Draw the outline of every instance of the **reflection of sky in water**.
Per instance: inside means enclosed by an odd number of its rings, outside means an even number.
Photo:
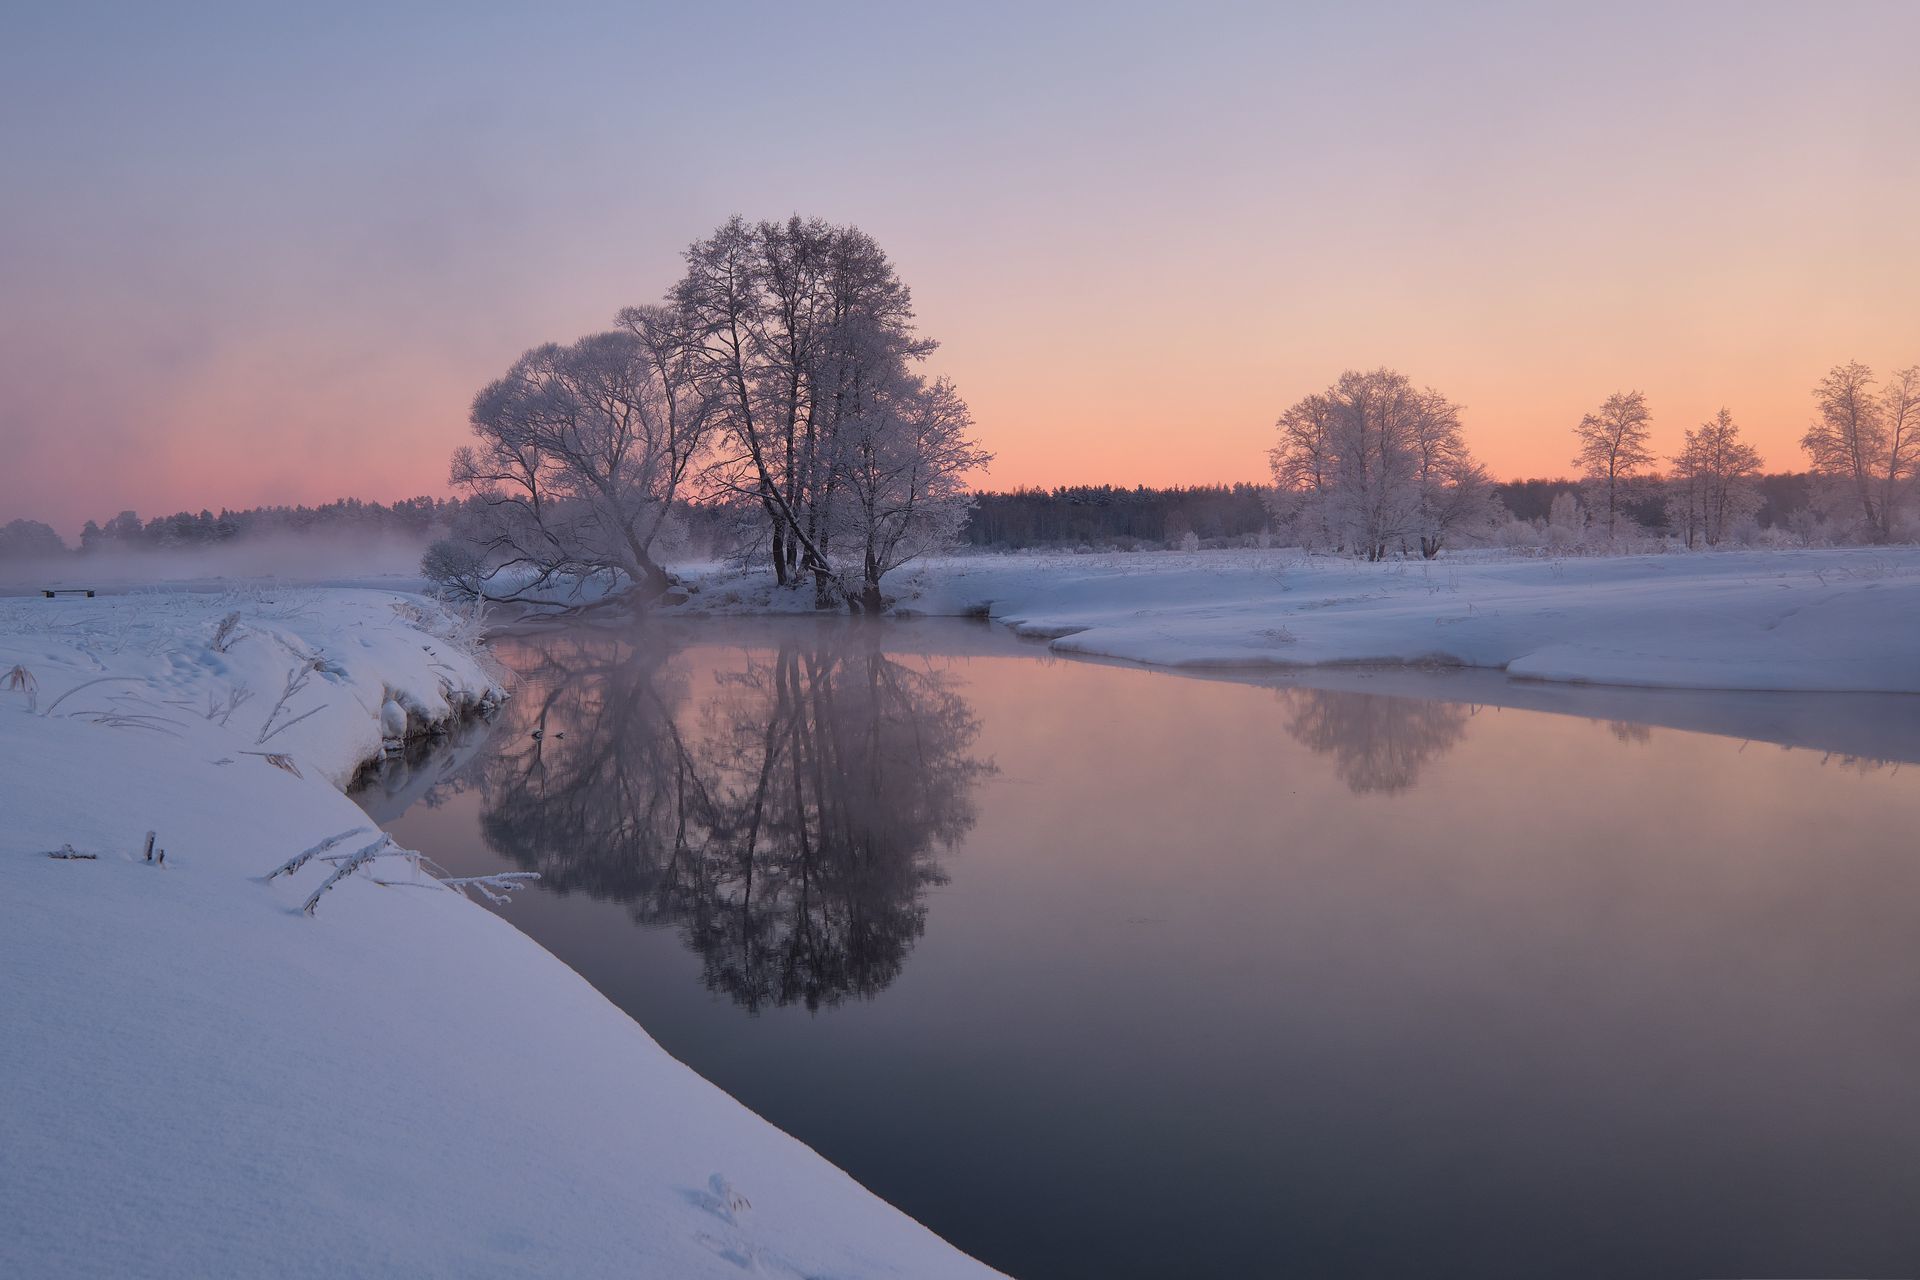
[[[1887,1271],[1920,1256],[1920,1112],[1910,1104],[1920,1060],[1918,777],[1764,743],[1639,725],[1636,695],[1514,693],[1583,706],[1589,718],[1354,692],[1258,687],[1056,660],[985,629],[899,628],[880,633],[803,625],[686,632],[702,643],[666,655],[547,641],[549,655],[612,668],[558,697],[538,745],[528,736],[551,691],[532,680],[460,775],[486,784],[441,789],[391,825],[403,840],[463,869],[505,866],[481,833],[556,873],[507,914],[641,1020],[670,1050],[960,1245],[1024,1277],[1311,1274],[1791,1274]],[[1835,727],[1835,714],[1895,716],[1888,700],[1825,703],[1675,699],[1673,721]],[[734,939],[714,934],[745,894],[740,838],[762,796],[755,894],[772,906]],[[687,837],[687,792],[705,854],[669,893],[648,861]],[[864,789],[877,774],[907,803],[873,808]],[[748,940],[771,965],[741,986]]]

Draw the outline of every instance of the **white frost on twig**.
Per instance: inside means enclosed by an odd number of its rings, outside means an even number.
[[[326,708],[324,703],[276,725],[275,721],[282,714],[290,700],[304,689],[315,670],[320,669],[321,659],[314,657],[305,666],[295,667],[289,671],[284,689],[263,723],[255,745],[261,745],[280,732]]]
[[[438,884],[464,893],[469,887],[476,890],[490,903],[501,905],[510,903],[513,892],[526,887],[528,883],[541,878],[537,872],[507,872],[480,876],[437,879]]]
[[[350,876],[377,856],[392,842],[391,837],[384,834],[379,839],[366,845],[338,864],[335,870],[314,892],[306,901],[302,909],[304,914],[313,915],[321,898],[338,883]]]
[[[284,874],[290,875],[300,869],[308,861],[316,856],[324,853],[347,839],[369,832],[373,828],[363,825],[330,836],[291,858],[269,873],[266,879],[270,880]]]
[[[331,849],[356,836],[367,833],[373,828],[362,826],[332,835],[284,862],[264,878],[269,881],[283,874],[291,876],[312,860],[330,864],[334,870],[304,903],[303,912],[312,916],[322,896],[340,882],[380,858],[402,858],[412,866],[416,875],[425,875],[426,883],[470,896],[469,890],[478,892],[487,902],[500,906],[511,901],[511,894],[541,877],[535,872],[505,872],[479,876],[451,877],[443,874],[445,870],[417,851],[404,848],[386,834],[350,853],[330,853]],[[395,883],[376,879],[374,883],[388,886]]]

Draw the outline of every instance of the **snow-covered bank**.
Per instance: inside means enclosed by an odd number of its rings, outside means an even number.
[[[340,882],[309,919],[300,906],[332,869],[315,860],[292,877],[262,878],[293,853],[366,820],[337,787],[392,734],[421,729],[497,692],[453,621],[416,599],[375,591],[264,591],[229,597],[159,593],[110,598],[0,601],[0,737],[7,819],[0,841],[8,926],[0,931],[0,1077],[7,1099],[0,1111],[0,1273],[8,1276],[241,1275],[973,1276],[990,1274],[692,1073],[571,971],[507,924],[395,860]],[[147,830],[166,853],[164,865],[141,857]]]
[[[1769,551],[1555,560],[1462,557],[1431,562],[1373,564],[1280,551],[969,557],[930,562],[901,583],[906,607],[934,615],[989,612],[1026,636],[1049,639],[1054,650],[1184,668],[1270,669],[1337,664],[1435,664],[1498,668],[1520,678],[1650,687],[1785,691],[1920,692],[1920,547],[1827,551]]]

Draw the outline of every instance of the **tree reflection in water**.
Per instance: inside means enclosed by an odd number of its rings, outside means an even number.
[[[880,651],[877,634],[850,627],[784,637],[767,650],[741,653],[696,700],[685,667],[656,639],[584,634],[544,639],[509,710],[512,720],[481,776],[487,842],[561,892],[576,890],[625,903],[643,923],[675,923],[703,960],[706,984],[750,1009],[799,1002],[812,1009],[878,993],[897,976],[926,922],[925,889],[945,880],[936,857],[971,829],[973,787],[993,766],[969,754],[979,722],[944,673],[905,665]]]
[[[1355,794],[1397,794],[1413,788],[1422,767],[1463,741],[1472,708],[1463,704],[1358,692],[1293,688],[1281,692],[1292,712],[1287,731],[1299,742],[1316,752],[1333,756],[1337,774]]]

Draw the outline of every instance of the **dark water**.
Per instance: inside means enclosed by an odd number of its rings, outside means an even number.
[[[1020,1277],[1913,1275],[1920,1270],[1920,771],[1844,748],[1914,739],[1914,701],[1631,695],[1352,675],[1345,690],[1252,686],[1050,658],[994,629],[942,623],[874,628],[803,621],[676,630],[564,631],[498,645],[524,682],[493,731],[389,776],[361,799],[405,843],[465,872],[524,867],[545,877],[505,913],[637,1018],[671,1052],[964,1249]],[[1467,696],[1552,704],[1583,716],[1496,707]],[[1647,724],[1730,726],[1732,737]]]

